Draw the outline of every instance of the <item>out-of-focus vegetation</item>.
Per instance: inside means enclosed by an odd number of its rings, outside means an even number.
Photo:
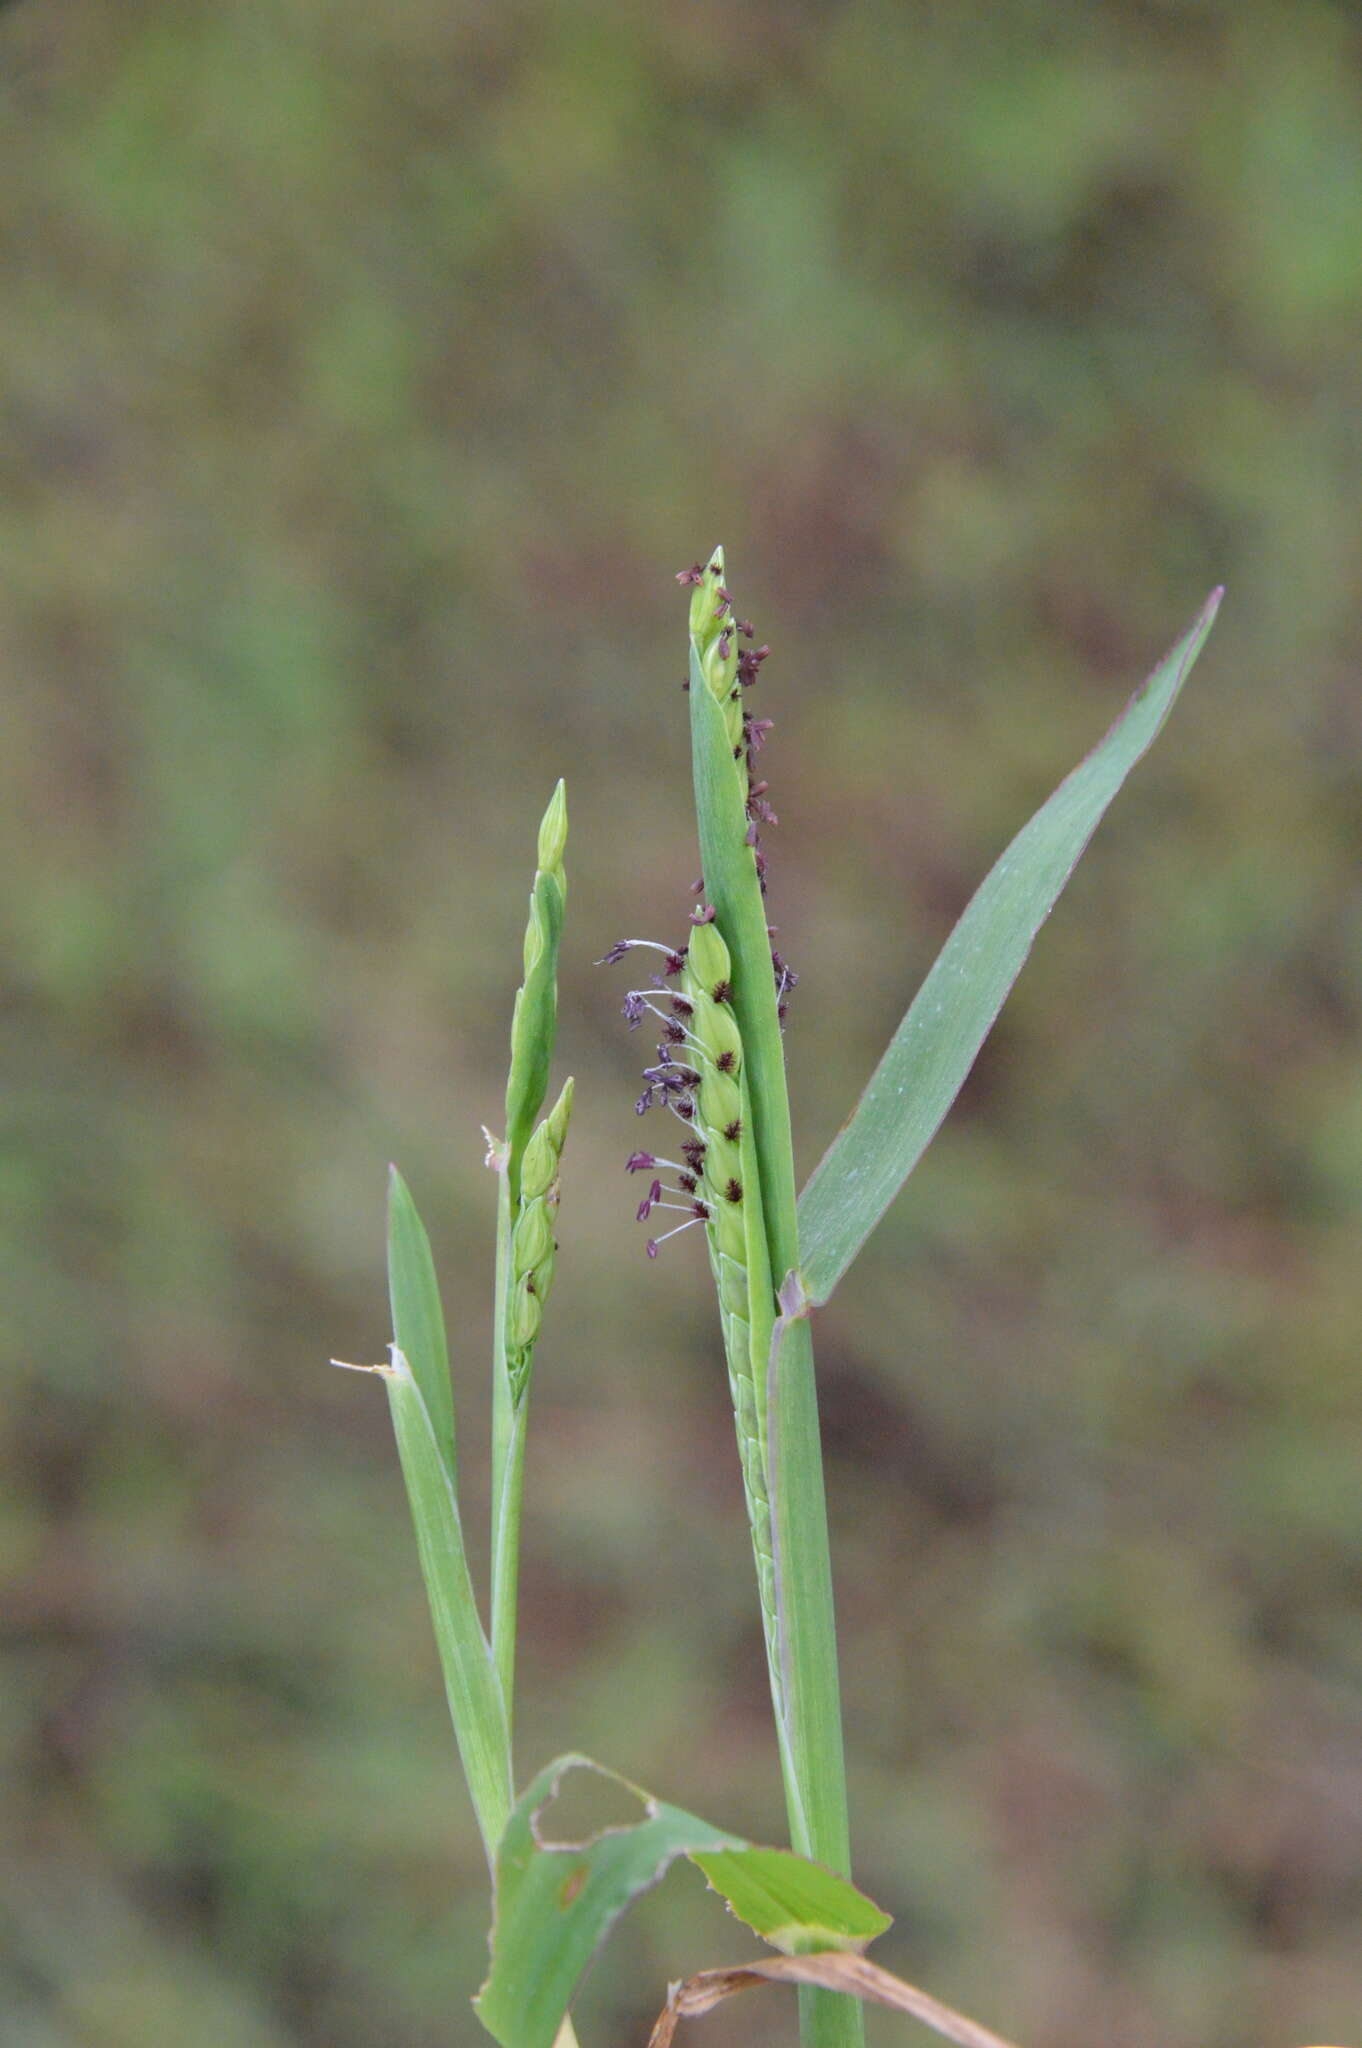
[[[701,1246],[648,1265],[625,1177],[636,1059],[597,956],[616,935],[680,930],[693,872],[676,569],[718,539],[770,639],[773,915],[802,980],[787,1039],[805,1170],[838,1123],[975,879],[1221,578],[1223,622],[1169,730],[1102,829],[939,1143],[819,1327],[860,1881],[899,1916],[882,1960],[1032,2045],[1236,2048],[1356,2037],[1362,2006],[1362,690],[1362,23],[1319,0],[694,4],[23,0],[0,15],[0,732],[3,989],[4,1636],[0,2034],[26,2048],[471,2043],[485,1900],[381,1398],[324,1359],[382,1355],[384,1162],[400,1159],[432,1228],[449,1301],[463,1442],[485,1432],[492,1191],[477,1127],[498,1114],[533,828],[561,771],[574,818],[560,1054],[578,1080],[552,1323],[538,1360],[526,1535],[520,1749],[526,1767],[578,1743],[673,1799],[760,1838],[783,1833],[730,1416]],[[583,1999],[585,2043],[640,2039],[670,1977],[745,1950],[714,1902],[678,1876],[628,1924]],[[696,2026],[711,2048],[792,2037],[776,1995]]]

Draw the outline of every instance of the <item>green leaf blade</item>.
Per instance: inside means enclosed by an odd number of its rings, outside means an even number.
[[[395,1166],[390,1168],[388,1215],[388,1275],[394,1342],[406,1358],[423,1397],[434,1433],[452,1482],[457,1469],[453,1397],[445,1323],[429,1239],[406,1183]]]
[[[476,2001],[479,2018],[503,2048],[551,2048],[583,1973],[611,1926],[633,1899],[656,1883],[678,1856],[745,1847],[741,1840],[655,1799],[580,1755],[559,1758],[538,1775],[516,1806],[505,1829],[496,1868],[496,1899],[491,1972]],[[642,1812],[636,1826],[611,1827],[578,1844],[544,1845],[536,1832],[540,1813],[553,1799],[565,1774],[585,1769],[639,1797]]]
[[[757,1846],[658,1799],[583,1756],[569,1753],[544,1768],[519,1800],[507,1823],[497,1860],[491,1971],[475,2003],[480,2019],[502,2048],[550,2048],[592,1957],[622,1912],[683,1856],[695,1863],[737,1914],[767,1940],[793,1954],[836,1948],[858,1952],[890,1924],[888,1917],[849,1882],[789,1851]],[[551,1808],[563,1780],[572,1772],[591,1773],[601,1793],[624,1793],[640,1803],[637,1822],[604,1824],[581,1841],[554,1841]]]
[[[736,1915],[772,1946],[787,1954],[810,1953],[836,1949],[858,1953],[893,1924],[890,1917],[846,1879],[787,1850],[751,1847],[740,1851],[692,1852],[691,1859]]]
[[[973,897],[919,990],[854,1110],[809,1180],[798,1202],[803,1286],[811,1304],[825,1303],[864,1242],[883,1216],[942,1122],[965,1079],[1039,931],[1103,815],[1128,774],[1156,738],[1213,625],[1222,593],[1216,590],[1188,631],[1132,697],[1121,717],[1010,844]]]
[[[456,1739],[489,1862],[494,1859],[512,1802],[510,1746],[503,1694],[479,1615],[466,1555],[453,1480],[442,1453],[423,1394],[403,1353],[394,1347],[391,1366],[374,1368],[384,1380]]]

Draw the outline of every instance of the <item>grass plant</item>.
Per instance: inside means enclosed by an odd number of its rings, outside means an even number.
[[[784,1017],[797,977],[770,941],[763,829],[775,822],[759,761],[769,724],[746,708],[767,652],[736,610],[720,549],[678,577],[689,592],[689,713],[701,877],[683,941],[621,940],[604,958],[645,960],[642,984],[625,995],[625,1017],[659,1039],[638,1105],[673,1130],[669,1143],[630,1155],[629,1170],[648,1176],[638,1218],[660,1218],[649,1256],[679,1231],[700,1226],[708,1243],[733,1404],[791,1847],[755,1845],[623,1782],[577,1752],[558,1757],[516,1793],[513,1726],[519,1537],[530,1388],[554,1267],[559,1175],[574,1098],[570,1078],[546,1115],[556,1027],[556,976],[566,897],[567,800],[560,780],[540,826],[501,1137],[487,1133],[487,1164],[496,1172],[490,1602],[485,1628],[462,1541],[452,1384],[442,1309],[427,1237],[405,1183],[393,1169],[389,1205],[389,1274],[394,1338],[388,1362],[369,1368],[385,1382],[454,1728],[493,1883],[492,1964],[475,2009],[501,2048],[572,2048],[571,2004],[583,1971],[619,1913],[678,1857],[688,1858],[776,1955],[742,1969],[709,1972],[672,1988],[652,2039],[665,2048],[681,2020],[762,1983],[796,1986],[805,2048],[857,2048],[867,2000],[910,2016],[970,2048],[1007,2048],[998,2037],[865,1960],[863,1950],[890,1922],[853,1884],[812,1324],[941,1124],[1058,894],[1118,788],[1158,733],[1213,624],[1218,591],[1106,735],[1013,841],[972,898],[845,1124],[802,1193],[797,1193],[783,1045]],[[637,1797],[638,1821],[571,1841],[553,1838],[551,1808],[568,1773],[585,1773]]]

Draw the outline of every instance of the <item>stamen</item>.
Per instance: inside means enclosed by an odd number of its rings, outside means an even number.
[[[630,1173],[647,1170],[660,1166],[683,1178],[687,1175],[688,1168],[680,1163],[648,1152],[631,1153],[624,1169]],[[687,1146],[682,1146],[683,1155],[693,1148]]]
[[[684,949],[677,950],[659,942],[642,939],[626,939],[614,943],[605,956],[593,964],[615,964],[629,952],[641,948],[653,950],[663,954],[667,962],[665,973],[669,976],[679,973],[684,964]]]
[[[664,1031],[669,1036],[674,1031],[680,1034],[672,1043],[686,1042],[693,1045],[697,1043],[692,1036],[675,1023],[675,1017],[693,1015],[693,1006],[684,997],[674,996],[664,990],[669,997],[671,1014],[660,1006],[650,991],[636,990],[628,992],[625,1005],[640,1005],[636,1015],[630,1016],[631,1027],[642,1020],[643,1013],[648,1012],[664,1025]],[[625,1014],[630,1015],[630,1009],[626,1007]]]
[[[647,1256],[651,1259],[657,1258],[660,1246],[671,1238],[694,1226],[695,1222],[705,1220],[698,1216],[692,1216],[687,1222],[674,1227],[657,1238],[648,1240],[646,1247]]]

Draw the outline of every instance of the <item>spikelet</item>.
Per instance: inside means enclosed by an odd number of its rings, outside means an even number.
[[[690,1004],[689,1028],[700,1078],[694,1094],[695,1151],[690,1155],[699,1161],[709,1250],[717,1290],[742,1472],[765,1627],[772,1638],[776,1624],[774,1570],[764,1434],[752,1352],[752,1285],[770,1286],[763,1228],[749,1229],[753,1204],[758,1198],[755,1163],[748,1125],[740,1032],[731,1007],[731,965],[727,947],[713,920],[701,912],[688,947],[681,979],[682,1000]]]
[[[767,1484],[764,1403],[758,1396],[766,1357],[753,1360],[754,1322],[764,1334],[755,1341],[763,1351],[772,1313],[772,1287],[740,1029],[733,1007],[732,962],[711,906],[692,912],[689,944],[675,949],[649,941],[621,941],[604,957],[611,962],[642,946],[663,957],[650,987],[629,991],[623,1009],[632,1027],[652,1017],[662,1026],[657,1065],[644,1070],[645,1089],[636,1106],[640,1114],[655,1105],[668,1108],[687,1129],[678,1163],[644,1151],[630,1155],[629,1171],[671,1170],[676,1184],[653,1178],[637,1212],[643,1221],[657,1208],[685,1218],[647,1244],[652,1257],[666,1237],[703,1222],[716,1285],[768,1646],[774,1649],[776,1621],[770,1509]],[[744,708],[744,691],[755,682],[769,649],[752,647],[753,627],[737,617],[725,583],[723,549],[716,549],[706,564],[696,563],[676,579],[690,590],[689,626],[699,675],[723,713],[723,737],[742,778],[746,839],[763,894],[766,863],[759,847],[759,826],[776,822],[754,765],[771,721],[753,718]],[[775,952],[771,954],[780,1017],[796,978]],[[772,1657],[773,1682],[779,1685],[778,1660]]]
[[[506,1140],[513,1196],[518,1190],[520,1160],[545,1097],[556,1026],[557,996],[557,963],[564,911],[566,884],[563,860],[567,830],[565,790],[561,779],[556,787],[539,829],[537,864],[524,943],[524,981],[515,998],[511,1036],[511,1055],[505,1106]]]
[[[552,1111],[535,1129],[525,1149],[521,1166],[519,1198],[511,1236],[511,1277],[507,1316],[507,1362],[513,1400],[518,1407],[528,1384],[533,1352],[553,1274],[555,1247],[553,1228],[559,1197],[559,1166],[572,1105],[574,1083],[570,1077]]]

